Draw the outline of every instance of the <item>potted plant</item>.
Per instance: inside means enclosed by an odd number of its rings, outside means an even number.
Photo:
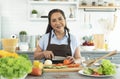
[[[32,12],[32,17],[35,18],[39,15],[38,14],[37,10],[33,9]]]
[[[27,32],[23,30],[19,32],[20,43],[21,42],[27,42],[27,38],[28,40],[27,36]]]

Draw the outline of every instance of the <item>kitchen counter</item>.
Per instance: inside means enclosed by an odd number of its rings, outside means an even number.
[[[99,51],[95,50],[93,51],[81,51],[81,54],[83,58],[84,56],[86,60],[87,59],[96,58],[104,55],[112,51]],[[111,60],[112,63],[120,64],[120,51],[117,51],[117,54],[113,56],[109,57],[106,58],[110,60]],[[28,50],[30,51],[15,51],[19,54],[28,54],[28,55],[31,61],[32,60],[33,62],[34,58],[34,55],[33,57],[34,51]]]
[[[112,51],[108,50],[109,51],[102,50],[104,51],[100,50],[94,50],[92,51],[79,51],[82,53],[92,53],[90,52],[95,53],[108,53]],[[26,51],[15,51],[18,53],[34,53],[34,51],[30,50]],[[120,51],[117,52],[120,53]]]
[[[99,78],[95,77],[91,77],[82,75],[77,72],[44,72],[42,76],[33,76],[29,75],[24,79],[97,79]],[[115,76],[109,77],[105,77],[103,78],[103,77],[98,79],[102,79],[120,79],[120,74],[119,76],[120,70],[120,68],[117,68],[117,74]]]

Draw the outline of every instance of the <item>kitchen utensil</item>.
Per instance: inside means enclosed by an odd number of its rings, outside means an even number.
[[[55,57],[51,59],[53,60],[63,60],[67,57],[59,56],[55,56]]]
[[[88,60],[83,63],[86,63],[86,66],[90,66],[94,64],[95,63],[96,63],[101,60],[105,58],[116,54],[118,52],[115,50],[103,56],[93,59]]]
[[[66,57],[58,56],[54,56],[56,57],[52,58],[52,62],[55,64],[59,63],[63,63],[63,60],[67,58]]]
[[[44,69],[45,72],[76,72],[83,69],[81,66],[80,67],[74,68],[68,68],[56,69]]]

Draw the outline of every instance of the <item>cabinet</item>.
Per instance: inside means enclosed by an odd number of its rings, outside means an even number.
[[[65,14],[67,20],[76,20],[77,19],[77,15],[78,11],[77,13],[78,9],[78,0],[66,0],[68,1],[64,0],[53,0],[55,1],[51,0],[28,0],[28,18],[29,20],[38,21],[42,21],[40,20],[44,21],[48,19],[47,18],[48,13],[51,9],[58,8],[63,10]],[[36,10],[38,13],[37,17],[33,17],[31,12],[33,11],[31,10]],[[73,17],[70,17],[70,15],[72,12]]]

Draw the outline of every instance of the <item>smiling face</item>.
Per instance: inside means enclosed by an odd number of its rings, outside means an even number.
[[[64,18],[60,12],[56,12],[52,14],[51,17],[50,23],[52,28],[56,31],[54,32],[64,32],[64,30],[66,22]]]

